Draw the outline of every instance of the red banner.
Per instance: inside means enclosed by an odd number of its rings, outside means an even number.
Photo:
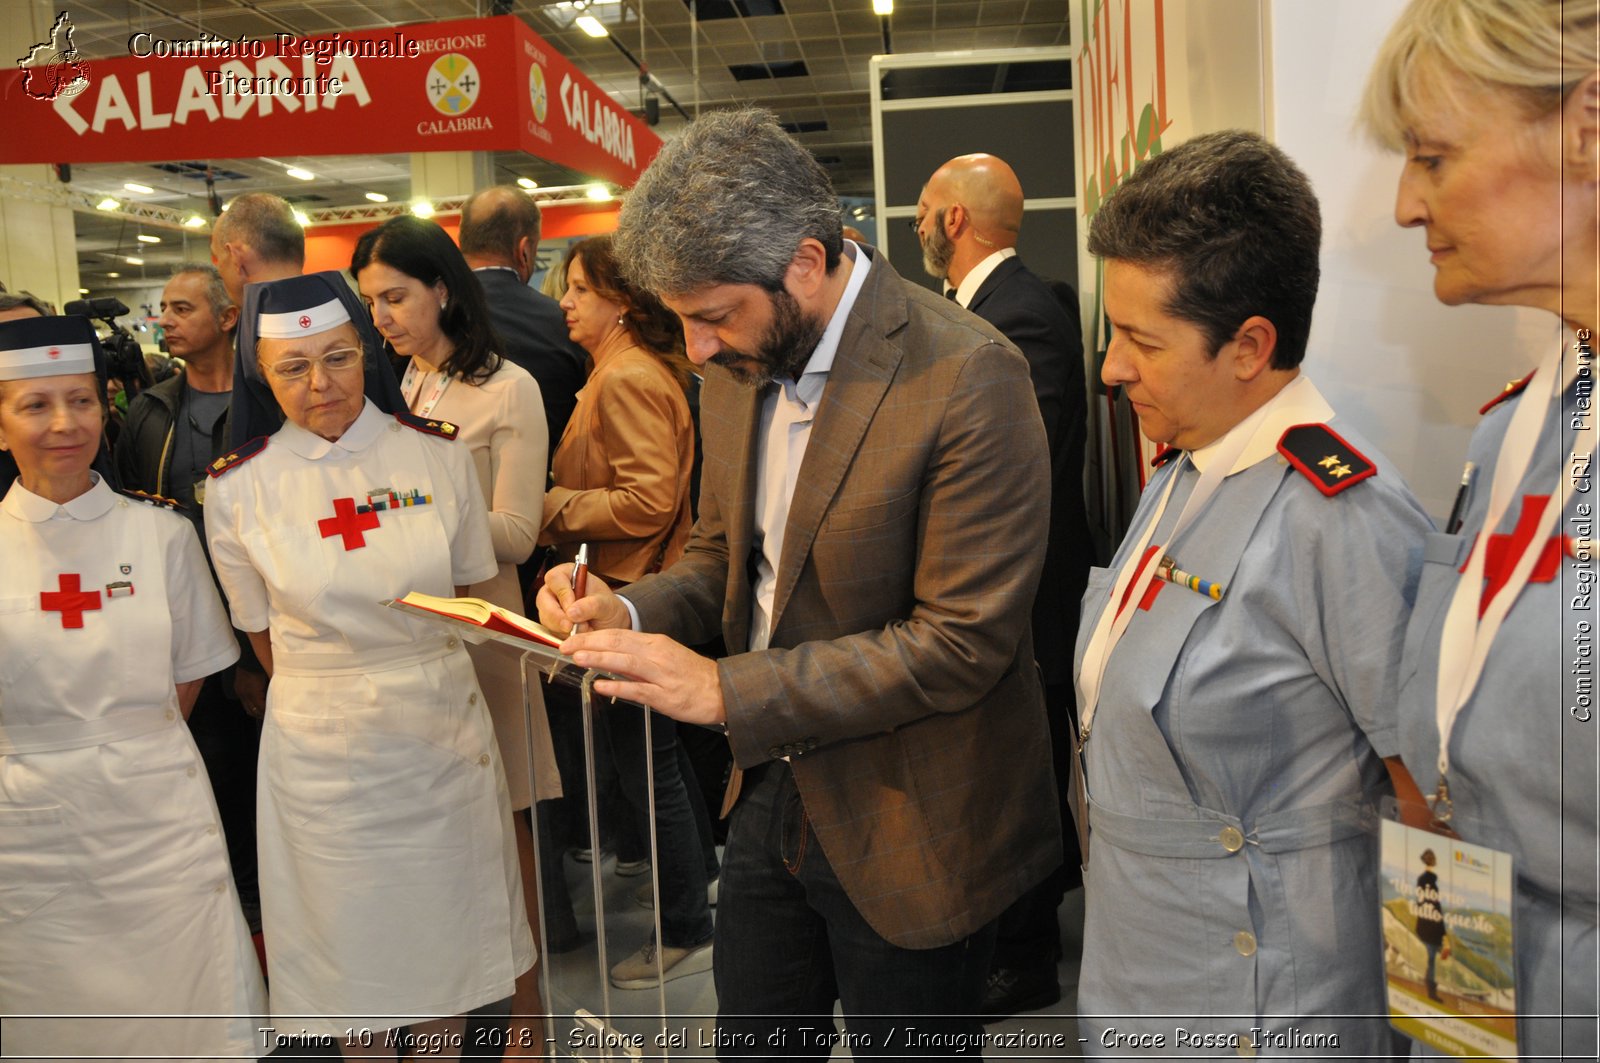
[[[178,40],[133,34],[127,57],[76,64],[81,76],[44,83],[43,70],[13,69],[0,73],[0,99],[6,103],[6,134],[0,142],[0,163],[92,162],[445,151],[523,150],[595,177],[630,187],[661,147],[661,141],[514,15],[297,38],[286,35],[226,40],[209,37]]]

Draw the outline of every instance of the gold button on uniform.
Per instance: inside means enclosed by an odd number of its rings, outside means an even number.
[[[1242,833],[1236,828],[1229,826],[1223,829],[1219,835],[1219,840],[1223,848],[1230,853],[1237,852],[1242,848],[1244,841]]]
[[[482,754],[478,759],[479,766],[489,766],[491,759],[488,754]]]
[[[171,709],[167,709],[164,714],[164,718],[169,721],[173,720],[175,717],[175,711]]]
[[[196,776],[197,770],[194,766],[190,765],[186,770],[187,776],[192,778]]]
[[[448,638],[446,644],[447,649],[452,649],[452,650],[458,646],[458,641],[454,636]]]
[[[1255,936],[1249,931],[1240,930],[1233,938],[1235,948],[1241,956],[1249,957],[1257,951],[1257,942]]]
[[[472,693],[474,694],[469,695],[468,701],[469,705],[476,705],[478,701],[478,697],[477,693]]]

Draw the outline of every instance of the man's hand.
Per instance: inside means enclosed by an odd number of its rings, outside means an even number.
[[[602,630],[571,635],[559,648],[581,667],[609,671],[633,677],[632,681],[596,680],[593,688],[598,695],[627,699],[649,707],[678,721],[709,726],[722,726],[727,719],[715,660],[702,656],[664,636],[624,630]]]
[[[234,668],[234,691],[244,710],[248,715],[256,719],[262,719],[265,713],[267,684],[267,676],[262,672],[240,666]]]
[[[586,576],[585,595],[581,600],[575,597],[572,584],[573,564],[561,565],[547,571],[544,584],[537,593],[536,601],[539,623],[560,634],[569,634],[577,623],[587,624],[589,630],[631,629],[632,623],[628,609],[606,584],[591,572]]]

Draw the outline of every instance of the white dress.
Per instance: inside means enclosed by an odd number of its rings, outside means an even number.
[[[238,659],[238,650],[192,527],[180,515],[121,496],[99,481],[89,491],[61,507],[15,484],[0,504],[0,974],[0,1014],[197,1015],[206,1018],[4,1019],[4,1052],[11,1057],[234,1057],[258,1054],[260,1017],[267,1008],[261,973],[240,909],[205,768],[178,710],[175,685],[220,671]]]
[[[411,1019],[453,1015],[510,995],[516,978],[535,958],[522,902],[505,779],[491,723],[467,653],[457,636],[379,605],[412,589],[440,596],[490,577],[497,571],[483,502],[467,449],[383,415],[370,403],[336,444],[288,423],[257,452],[212,475],[205,514],[213,559],[241,631],[271,630],[274,668],[263,735],[258,796],[258,843],[264,928],[274,1017],[283,1026],[333,1036],[353,1027],[390,1028]]]

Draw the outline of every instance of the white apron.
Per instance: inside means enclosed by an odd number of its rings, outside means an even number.
[[[512,837],[506,784],[491,723],[466,650],[454,636],[377,604],[413,589],[442,596],[496,572],[482,500],[466,449],[404,426],[369,405],[336,445],[287,424],[260,452],[211,480],[205,514],[214,560],[241,630],[271,629],[274,667],[263,734],[258,795],[258,842],[264,927],[274,1018],[280,1027],[336,1036],[351,1027],[391,1028],[412,1019],[453,1015],[510,995],[514,979],[534,962]],[[389,494],[417,501],[362,513],[354,508]]]
[[[61,508],[16,484],[0,505],[0,961],[0,1002],[6,1056],[222,1058],[256,1054],[265,998],[259,966],[240,909],[205,768],[178,711],[174,685],[220,671],[239,654],[192,528],[182,517],[118,495],[101,483]],[[17,1019],[11,1015],[201,1015],[197,1018]]]

